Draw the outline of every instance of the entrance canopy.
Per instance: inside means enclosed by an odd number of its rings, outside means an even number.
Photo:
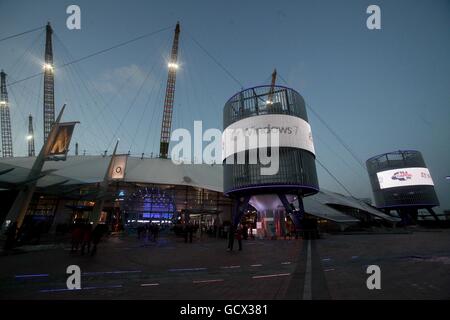
[[[222,173],[221,166],[203,164],[199,165],[189,164],[176,165],[170,159],[129,157],[128,158],[124,182],[147,183],[177,185],[183,185],[201,188],[219,192],[222,191]],[[38,188],[45,188],[60,183],[67,185],[89,184],[101,182],[104,176],[111,158],[110,156],[69,156],[66,161],[49,161],[45,163],[43,170],[44,176],[38,180],[37,184]],[[0,188],[13,188],[26,181],[26,178],[32,167],[35,157],[16,157],[12,158],[0,158]]]

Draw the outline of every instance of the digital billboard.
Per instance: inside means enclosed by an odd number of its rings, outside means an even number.
[[[408,186],[425,185],[429,185],[433,186],[434,184],[429,171],[427,168],[419,167],[415,167],[411,168],[406,168],[396,169],[379,172],[377,174],[380,189],[384,189],[398,187]]]

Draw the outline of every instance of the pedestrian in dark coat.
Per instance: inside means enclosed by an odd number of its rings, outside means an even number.
[[[95,255],[97,251],[97,246],[105,232],[105,225],[101,224],[97,224],[92,232],[92,240],[93,248],[91,252],[91,256]]]
[[[87,223],[84,227],[83,237],[82,242],[81,250],[81,254],[84,255],[85,249],[87,246],[87,252],[90,253],[91,244],[92,232],[92,225],[89,223]]]
[[[242,251],[242,247],[243,231],[242,226],[239,226],[236,231],[235,236],[236,240],[238,240],[239,251]]]
[[[78,248],[82,240],[82,225],[78,222],[76,222],[72,230],[72,242],[71,251],[72,253],[78,251]]]

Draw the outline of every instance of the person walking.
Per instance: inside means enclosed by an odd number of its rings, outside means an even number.
[[[188,228],[188,224],[185,223],[183,226],[183,230],[185,243],[189,242],[188,241],[188,237],[189,233]]]
[[[142,239],[141,238],[142,233],[146,230],[145,229],[143,226],[139,225],[138,225],[137,230],[138,239]]]
[[[191,223],[189,221],[188,228],[189,238],[189,242],[192,243],[194,230],[195,230],[195,226]]]
[[[230,235],[235,237],[233,238],[230,237],[229,245],[227,251],[233,251],[234,241],[235,240],[233,239],[237,240],[238,241],[239,251],[242,251],[242,244],[243,232],[241,224],[240,226],[239,224],[234,233],[234,235]],[[233,229],[232,227],[231,230]]]
[[[244,240],[248,240],[248,239],[249,231],[248,233],[249,228],[248,228],[247,224],[245,224],[242,229],[243,234],[243,238]]]
[[[160,229],[159,225],[157,224],[155,224],[154,229],[154,234],[153,238],[156,243],[157,240],[159,235]]]
[[[104,231],[105,225],[99,224],[97,224],[92,232],[92,238],[93,248],[91,252],[91,256],[93,256],[96,254],[97,250],[97,246],[101,239],[104,233]]]
[[[74,226],[73,225],[72,233],[71,252],[72,253],[77,252],[81,241],[82,239],[82,230],[81,225],[77,220]]]
[[[242,244],[243,234],[243,230],[242,225],[239,225],[236,231],[236,232],[235,236],[237,241],[238,241],[239,251],[242,251]]]
[[[87,252],[89,255],[91,246],[92,229],[92,225],[88,222],[87,223],[84,227],[83,237],[82,242],[81,251],[81,255],[84,255],[86,246],[87,246]]]

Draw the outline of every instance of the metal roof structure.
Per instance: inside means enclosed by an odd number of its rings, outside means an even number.
[[[129,156],[128,158],[124,182],[148,183],[161,184],[186,185],[210,190],[220,192],[222,191],[222,172],[219,165],[195,164],[186,164],[178,165],[167,159],[155,158],[142,158]],[[66,161],[47,161],[44,166],[43,172],[47,173],[43,178],[39,179],[37,186],[43,188],[66,181],[65,185],[88,184],[101,182],[107,169],[111,156],[102,156],[68,156]],[[1,158],[0,163],[0,188],[7,188],[15,184],[23,183],[33,164],[35,157],[16,157],[14,158]],[[9,169],[14,169],[2,175],[1,173]]]

